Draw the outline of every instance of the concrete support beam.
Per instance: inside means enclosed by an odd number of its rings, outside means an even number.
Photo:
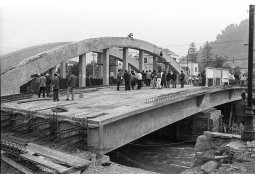
[[[56,73],[56,67],[52,67],[54,68],[49,69],[49,72],[50,78],[53,78],[55,73]]]
[[[141,71],[141,73],[144,69],[144,51],[143,50],[139,50],[139,71]]]
[[[79,87],[86,87],[86,54],[82,54],[84,55],[80,55],[79,58]]]
[[[60,67],[60,74],[61,78],[66,78],[66,62],[61,62]]]
[[[126,70],[128,70],[128,59],[127,61],[128,57],[128,48],[123,48],[123,72]]]
[[[157,72],[157,68],[156,57],[157,56],[153,55],[153,70],[156,70]]]
[[[103,78],[103,57],[102,53],[97,53],[97,62],[99,69],[99,78]]]
[[[109,49],[103,49],[103,85],[109,85]]]

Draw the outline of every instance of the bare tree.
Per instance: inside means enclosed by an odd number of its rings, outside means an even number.
[[[198,55],[196,46],[195,42],[192,42],[190,45],[188,53],[188,58],[190,62],[197,62],[197,59]]]

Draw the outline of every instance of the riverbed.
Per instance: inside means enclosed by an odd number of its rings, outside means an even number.
[[[148,143],[138,142],[131,143],[108,154],[110,157],[111,161],[127,166],[132,167],[140,168],[149,171],[166,174],[178,174],[187,169],[191,167],[194,156],[194,151],[195,143],[181,143],[161,141],[153,142]]]

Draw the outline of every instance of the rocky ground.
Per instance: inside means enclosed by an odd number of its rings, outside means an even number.
[[[181,173],[182,174],[255,174],[255,140],[250,142],[250,141],[245,142],[241,141],[240,136],[236,135],[229,134],[217,133],[205,132],[204,135],[199,136],[196,143],[195,150],[196,155],[193,163],[193,167]]]
[[[193,162],[193,167],[181,173],[182,174],[255,174],[255,141],[241,141],[240,135],[226,134],[222,133],[210,132],[206,132],[197,138],[195,149],[195,158]],[[85,174],[149,174],[157,173],[147,171],[140,169],[125,166],[121,165],[111,162],[108,156],[101,155],[101,156],[91,153],[83,151],[76,150],[72,150],[65,149],[65,151],[69,151],[72,155],[76,155],[83,158],[90,160],[92,163],[87,170],[82,173]],[[23,174],[8,164],[2,161],[1,164],[1,173],[6,174]],[[42,173],[47,173],[45,172],[39,172]]]

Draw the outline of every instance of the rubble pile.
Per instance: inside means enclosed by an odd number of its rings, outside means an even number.
[[[255,174],[255,140],[246,142],[242,141],[240,135],[226,134],[222,133],[210,132],[204,132],[204,134],[198,137],[195,148],[195,158],[193,162],[193,167],[181,173],[182,174],[234,174],[232,173],[239,174]]]

